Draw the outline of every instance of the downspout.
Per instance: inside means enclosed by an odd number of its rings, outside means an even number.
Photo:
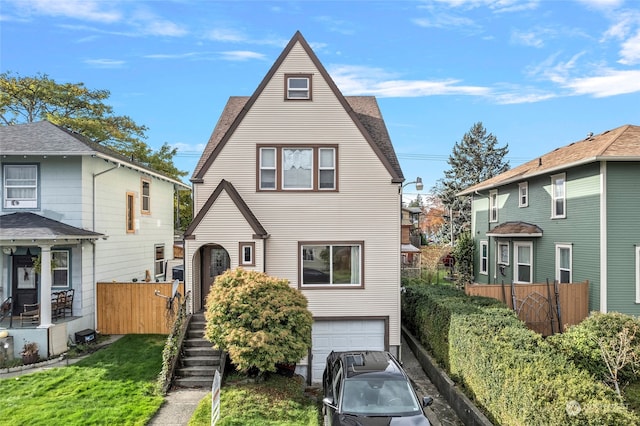
[[[90,241],[92,246],[92,281],[94,296],[94,328],[97,327],[97,293],[96,270],[96,245],[94,241]],[[101,175],[121,167],[121,163],[117,163],[117,165],[111,168],[98,173],[93,174],[92,187],[93,194],[92,195],[92,230],[96,233],[96,178]]]
[[[607,298],[608,290],[608,245],[607,232],[608,234],[607,224],[607,163],[603,161],[600,164],[600,246],[600,312],[606,313],[608,308]]]

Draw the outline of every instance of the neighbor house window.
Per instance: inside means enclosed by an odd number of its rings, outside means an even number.
[[[551,189],[552,193],[552,218],[566,218],[566,178],[565,174],[559,174],[551,177],[552,187]]]
[[[337,191],[337,146],[279,146],[277,147],[258,147],[258,190],[295,191]]]
[[[519,207],[527,207],[528,205],[528,182],[521,182],[523,183],[519,183]]]
[[[363,243],[312,243],[299,243],[300,267],[300,283],[301,287],[312,286],[363,286],[362,270],[363,266]]]
[[[135,233],[135,217],[134,206],[135,194],[130,192],[126,193],[126,233]]]
[[[52,273],[52,287],[69,287],[70,282],[69,265],[69,251],[65,250],[51,250],[52,266],[51,265]]]
[[[4,165],[3,170],[3,186],[4,208],[11,209],[32,209],[38,207],[38,166],[33,164],[22,164],[18,165]]]
[[[255,266],[255,242],[239,242],[240,263],[239,261],[240,266]]]
[[[165,252],[165,248],[164,244],[158,244],[154,246],[155,257],[154,260],[154,274],[156,278],[164,274]]]
[[[532,283],[533,263],[532,242],[515,242],[514,247],[515,283]]]
[[[150,181],[146,179],[142,179],[141,184],[141,210],[142,214],[150,214]]]
[[[489,201],[490,205],[489,207],[490,213],[490,217],[489,221],[492,222],[497,222],[498,220],[498,192],[497,190],[493,190],[489,192]]]
[[[636,273],[636,303],[640,303],[640,245],[636,245],[635,247]]]
[[[286,93],[285,100],[311,100],[311,74],[299,75],[285,75]]]
[[[568,244],[556,244],[556,275],[555,279],[561,283],[572,283],[572,245]]]
[[[501,242],[499,243],[498,244],[498,263],[502,265],[509,265],[509,243],[505,242]]]
[[[488,274],[488,242],[486,241],[481,241],[480,244],[480,274],[484,274],[484,275]]]

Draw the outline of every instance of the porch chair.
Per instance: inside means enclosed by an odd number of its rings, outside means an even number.
[[[52,293],[51,302],[51,311],[52,319],[65,318],[66,291],[60,291]]]
[[[24,321],[28,321],[32,323],[39,323],[40,319],[40,307],[38,303],[34,304],[24,304],[23,312],[20,315],[21,325],[24,325]]]
[[[62,314],[65,318],[67,315],[72,318],[73,314],[73,305],[74,293],[74,289],[71,289],[64,291],[65,294],[63,312]]]

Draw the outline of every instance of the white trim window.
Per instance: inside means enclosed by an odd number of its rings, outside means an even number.
[[[276,164],[276,148],[260,148],[260,171],[259,188],[262,190],[276,190],[276,173],[277,169]]]
[[[636,245],[635,248],[636,268],[636,303],[640,303],[640,245]]]
[[[311,75],[285,75],[286,83],[286,100],[311,100]]]
[[[3,170],[3,206],[7,209],[33,209],[38,207],[38,166],[35,164],[13,164],[11,165],[4,165]]]
[[[497,222],[498,220],[498,190],[491,190],[489,193],[489,214],[490,212],[489,222]]]
[[[318,148],[319,155],[318,178],[320,191],[329,189],[331,190],[336,189],[336,181],[335,177],[336,173],[335,148]]]
[[[150,192],[151,180],[142,178],[141,181],[141,213],[147,215],[151,213],[150,206]]]
[[[52,287],[59,288],[68,288],[70,285],[70,265],[69,261],[70,253],[68,250],[51,250],[51,257],[52,263],[51,267],[52,277]]]
[[[509,264],[509,243],[507,242],[499,242],[498,245],[498,264],[508,266]]]
[[[515,267],[514,274],[514,283],[531,283],[533,278],[533,246],[532,242],[514,242],[514,263]]]
[[[552,218],[566,218],[566,175],[564,173],[551,176],[551,186],[552,208]]]
[[[519,203],[519,207],[528,207],[528,182],[522,182],[518,184],[519,199],[518,197]]]
[[[274,146],[258,147],[257,185],[259,190],[280,191],[334,191],[338,190],[337,146],[319,146],[307,145],[297,146]]]
[[[560,283],[572,283],[572,244],[556,244],[555,263],[556,272],[555,273],[555,279]]]
[[[479,273],[485,275],[489,274],[488,273],[488,241],[484,240],[480,242],[480,269]]]
[[[154,247],[154,273],[155,277],[159,277],[164,274],[165,254],[165,248],[164,244],[156,244]]]
[[[240,242],[239,245],[240,259],[240,263],[239,261],[240,266],[255,266],[255,242]]]
[[[299,243],[300,275],[300,287],[319,286],[342,286],[359,287],[363,286],[362,272],[363,268],[363,243],[340,242],[332,243],[310,242],[312,243]]]

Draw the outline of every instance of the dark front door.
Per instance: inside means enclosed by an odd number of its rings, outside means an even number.
[[[38,302],[38,278],[33,267],[33,260],[32,256],[24,255],[13,255],[12,278],[13,312],[14,316],[22,312],[25,304],[33,304]]]
[[[206,298],[215,279],[219,275],[225,272],[230,266],[230,259],[226,250],[219,246],[208,246],[203,249],[202,264],[202,306],[204,307],[206,302]]]

